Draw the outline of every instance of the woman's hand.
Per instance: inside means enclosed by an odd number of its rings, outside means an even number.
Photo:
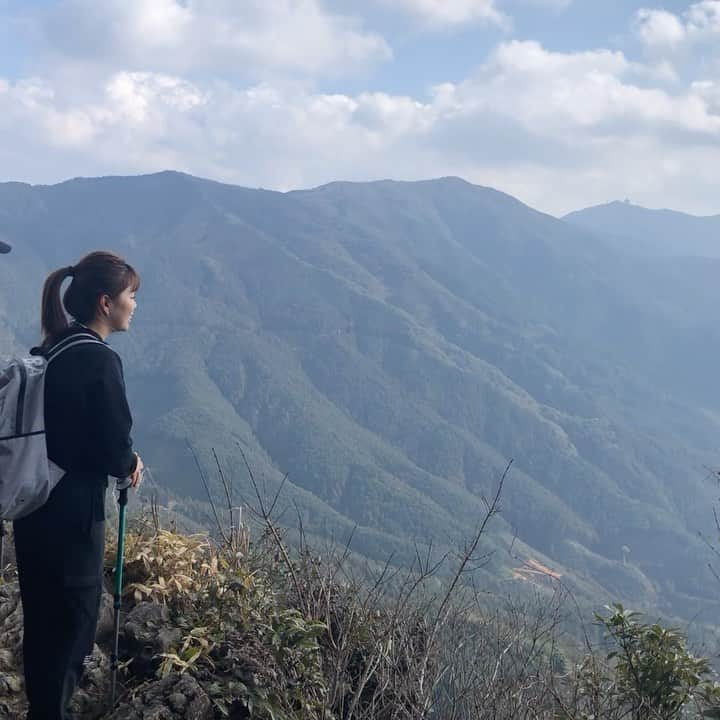
[[[135,453],[137,459],[137,463],[135,471],[130,475],[131,483],[131,487],[137,489],[141,483],[144,470],[144,464],[139,455],[140,454]]]

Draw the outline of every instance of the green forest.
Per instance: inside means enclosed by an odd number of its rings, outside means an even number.
[[[473,534],[508,460],[514,461],[479,576],[492,591],[535,589],[525,570],[533,562],[550,569],[590,608],[615,601],[668,618],[713,627],[720,611],[712,560],[720,391],[714,379],[720,336],[715,320],[717,260],[681,233],[652,253],[643,241],[643,217],[650,234],[661,220],[638,207],[633,224],[612,218],[628,208],[618,203],[557,219],[534,210],[507,195],[453,178],[421,182],[335,183],[312,190],[283,193],[241,188],[170,172],[138,177],[79,179],[52,186],[0,184],[0,232],[15,245],[0,267],[0,335],[3,351],[24,352],[38,340],[39,293],[45,273],[92,248],[107,247],[127,256],[144,277],[132,331],[112,342],[122,356],[135,420],[133,436],[158,488],[188,518],[207,527],[211,517],[193,451],[214,492],[220,492],[213,450],[243,499],[251,489],[240,451],[271,493],[284,479],[281,523],[342,544],[352,533],[353,551],[376,563],[410,563],[419,545],[441,556]],[[692,230],[698,219],[676,214]]]

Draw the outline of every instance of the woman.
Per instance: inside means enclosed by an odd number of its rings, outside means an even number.
[[[138,274],[122,258],[107,252],[92,252],[75,265],[50,273],[43,288],[42,315],[43,344],[30,352],[42,355],[75,334],[89,334],[97,341],[70,347],[47,366],[45,393],[45,425],[49,458],[66,472],[43,507],[14,523],[17,562],[24,616],[24,667],[29,709],[27,720],[67,720],[67,707],[82,672],[84,658],[92,653],[102,591],[104,543],[104,500],[109,476],[131,477],[133,488],[139,485],[144,464],[132,448],[130,433],[132,420],[126,397],[121,360],[105,342],[110,333],[128,330],[136,305],[135,294],[141,283]],[[66,277],[72,279],[61,301],[61,287]],[[74,320],[69,324],[65,310]]]

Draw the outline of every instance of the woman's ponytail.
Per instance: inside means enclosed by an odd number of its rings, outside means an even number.
[[[68,326],[68,321],[61,298],[61,287],[64,280],[73,275],[73,267],[69,266],[55,271],[48,276],[44,284],[42,296],[41,319],[42,334],[45,342],[51,341],[65,330]]]

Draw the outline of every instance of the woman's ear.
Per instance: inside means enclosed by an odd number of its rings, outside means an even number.
[[[111,308],[111,301],[109,296],[105,294],[100,297],[99,302],[99,309],[101,317],[108,318],[110,314]]]

